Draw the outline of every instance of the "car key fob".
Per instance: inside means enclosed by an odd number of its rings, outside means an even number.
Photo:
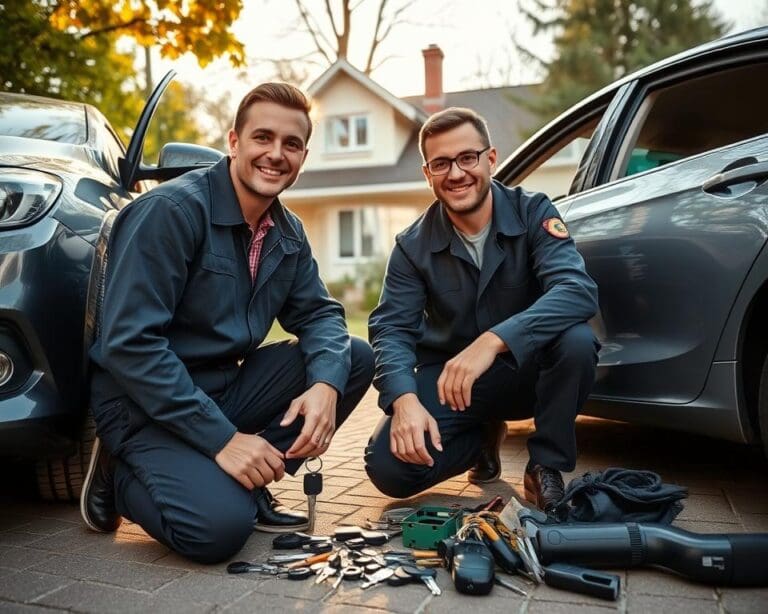
[[[452,578],[457,591],[465,594],[476,595],[484,595],[489,593],[493,587],[495,574],[495,564],[493,556],[488,547],[481,541],[473,539],[468,539],[456,544],[453,549],[452,566]]]

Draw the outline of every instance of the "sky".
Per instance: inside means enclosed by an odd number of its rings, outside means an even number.
[[[532,37],[529,26],[519,15],[518,0],[415,0],[407,13],[408,23],[397,26],[381,49],[381,58],[389,57],[372,75],[377,82],[397,96],[421,94],[424,86],[424,72],[421,50],[432,43],[438,44],[444,52],[443,77],[445,91],[450,91],[531,82],[539,77],[530,62],[522,62],[516,55],[510,38],[514,36],[537,54],[545,58],[551,54],[551,44],[545,39]],[[246,71],[235,71],[226,60],[218,60],[202,70],[190,55],[173,62],[156,60],[153,66],[156,78],[171,66],[177,70],[180,80],[214,92],[229,92],[234,105],[252,86],[271,77],[271,66],[264,58],[296,57],[312,49],[307,35],[298,32],[293,3],[286,0],[244,0],[244,8],[233,29],[238,38],[245,43],[249,62]],[[768,20],[768,0],[714,0],[715,7],[736,31],[765,24]],[[370,30],[360,30],[359,40],[352,39],[350,47],[350,60],[359,67],[364,64],[365,42],[372,35]],[[357,18],[372,24],[376,2],[362,0]],[[320,14],[324,4],[322,0],[308,0],[308,4]],[[321,74],[323,67],[311,68],[309,82]],[[397,0],[390,0],[391,5],[398,6]]]

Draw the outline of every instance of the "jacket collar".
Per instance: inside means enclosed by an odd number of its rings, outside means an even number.
[[[246,225],[232,182],[229,172],[230,156],[225,156],[209,169],[209,177],[212,205],[211,219],[213,224],[227,226]],[[269,209],[270,214],[277,230],[284,237],[299,241],[298,233],[279,200],[275,198]]]
[[[499,181],[491,180],[492,204],[492,222],[491,235],[518,236],[525,233],[525,228],[519,216],[516,206],[509,191]],[[435,220],[432,227],[430,247],[432,252],[438,252],[448,247],[455,233],[451,222],[445,211],[445,206],[439,201],[435,201],[436,211]]]

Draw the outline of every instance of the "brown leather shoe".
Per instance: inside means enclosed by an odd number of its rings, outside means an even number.
[[[562,513],[562,507],[558,506],[564,495],[564,483],[561,473],[557,470],[548,468],[538,464],[532,465],[528,464],[524,477],[524,487],[526,500],[535,505],[541,510],[550,515],[560,518]]]
[[[477,484],[491,483],[499,479],[501,472],[500,447],[507,433],[506,422],[502,421],[493,421],[484,424],[483,440],[483,447],[475,465],[469,470],[467,478],[470,483]]]

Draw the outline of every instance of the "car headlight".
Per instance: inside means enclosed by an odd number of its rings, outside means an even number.
[[[62,181],[49,174],[34,170],[13,168],[0,168],[0,228],[26,225],[40,218],[53,204],[62,190]]]

